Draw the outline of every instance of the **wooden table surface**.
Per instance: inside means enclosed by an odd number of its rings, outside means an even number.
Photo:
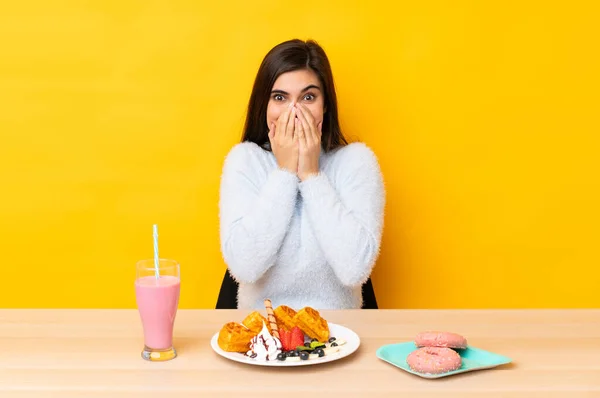
[[[273,368],[245,365],[218,356],[210,347],[210,338],[226,321],[242,321],[247,312],[223,310],[180,310],[177,315],[174,343],[179,354],[175,360],[162,363],[151,363],[141,359],[140,352],[143,342],[141,324],[136,310],[0,310],[0,398],[89,397],[207,397],[211,396],[270,397],[317,397],[329,395],[336,397],[545,397],[600,397],[600,310],[376,310],[322,311],[327,320],[352,328],[361,337],[361,347],[354,354],[341,360],[320,365],[289,368]],[[510,357],[514,362],[500,367],[431,380],[417,377],[378,359],[374,354],[381,345],[411,340],[417,332],[429,329],[453,330],[466,336],[470,345]]]

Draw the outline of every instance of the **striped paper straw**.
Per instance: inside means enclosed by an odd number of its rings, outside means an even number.
[[[159,260],[158,241],[158,237],[157,226],[155,223],[153,226],[154,250],[154,258],[155,272],[155,276],[158,281],[159,278]]]

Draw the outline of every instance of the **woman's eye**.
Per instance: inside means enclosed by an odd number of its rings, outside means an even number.
[[[278,94],[277,94],[273,96],[273,99],[276,101],[283,101],[283,99],[284,99],[282,95]]]
[[[308,94],[304,96],[304,99],[308,101],[310,101],[314,100],[315,96],[314,98],[314,95],[310,94]]]

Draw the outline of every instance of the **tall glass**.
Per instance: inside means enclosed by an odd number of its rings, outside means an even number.
[[[180,292],[180,266],[176,261],[167,259],[159,259],[159,275],[157,279],[153,258],[139,261],[136,265],[136,273],[135,288],[137,305],[143,326],[144,340],[144,348],[142,352],[142,358],[151,361],[165,361],[173,359],[178,355],[172,344],[173,338],[173,329],[177,311]]]

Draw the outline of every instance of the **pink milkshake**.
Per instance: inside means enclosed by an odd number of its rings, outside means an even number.
[[[171,260],[160,259],[159,275],[157,279],[151,260],[145,260],[138,263],[138,275],[135,282],[136,301],[143,327],[144,339],[144,349],[142,353],[143,358],[152,361],[159,361],[172,359],[176,357],[176,353],[173,347],[173,331],[178,305],[180,290],[179,265]]]
[[[147,276],[137,280],[135,284],[137,303],[143,325],[145,338],[145,345],[150,348],[157,349],[168,349],[172,347],[172,337],[173,327],[177,310],[180,287],[180,283],[179,279],[173,276],[161,276],[158,280],[153,276]]]

